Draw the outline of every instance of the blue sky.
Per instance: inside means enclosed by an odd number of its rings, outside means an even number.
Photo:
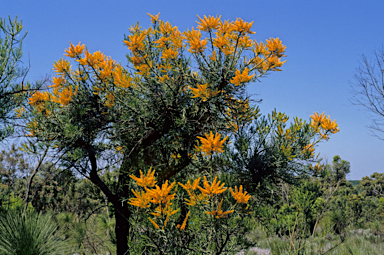
[[[353,95],[350,86],[362,54],[372,56],[373,51],[383,46],[384,36],[382,29],[384,22],[384,1],[378,1],[257,1],[179,1],[72,1],[30,1],[6,0],[1,3],[0,17],[7,18],[10,14],[12,18],[16,15],[23,20],[23,26],[29,33],[24,43],[24,56],[30,55],[31,69],[27,78],[31,81],[40,79],[51,72],[53,62],[61,58],[70,41],[76,44],[80,41],[87,45],[89,52],[100,50],[122,64],[126,63],[125,55],[128,51],[122,41],[130,26],[139,21],[142,26],[147,27],[151,24],[147,13],[156,14],[160,11],[162,20],[169,21],[183,30],[196,26],[197,15],[222,15],[222,19],[235,20],[238,16],[247,21],[254,21],[253,30],[257,33],[252,37],[260,42],[271,37],[279,37],[287,47],[287,61],[282,72],[275,72],[248,87],[249,94],[258,94],[256,98],[264,100],[260,106],[262,114],[268,114],[275,108],[291,117],[297,116],[307,120],[314,111],[325,112],[338,122],[341,131],[319,146],[317,150],[330,163],[335,154],[351,163],[351,172],[348,179],[360,179],[375,172],[384,172],[384,142],[371,135],[367,127],[371,122],[363,108],[353,105],[350,100]]]

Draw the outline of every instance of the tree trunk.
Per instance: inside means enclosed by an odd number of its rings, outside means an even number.
[[[129,218],[131,214],[126,203],[121,204],[121,202],[115,205],[114,204],[115,210],[115,218],[116,222],[115,231],[117,243],[117,255],[123,255],[127,254],[128,250],[128,245],[129,227]]]
[[[126,255],[128,252],[129,221],[131,213],[126,202],[122,202],[120,198],[127,197],[128,193],[128,186],[127,186],[124,178],[127,178],[127,176],[121,173],[119,177],[119,183],[123,185],[121,185],[121,190],[119,190],[114,195],[107,185],[102,181],[98,175],[97,168],[97,161],[94,153],[90,146],[86,149],[88,150],[91,167],[91,171],[89,176],[91,181],[100,188],[105,195],[109,201],[113,203],[115,211],[115,218],[116,222],[115,231],[117,243],[117,255]]]

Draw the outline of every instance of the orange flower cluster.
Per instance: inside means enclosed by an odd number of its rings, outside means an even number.
[[[168,221],[170,216],[174,215],[178,210],[173,210],[171,201],[175,198],[175,194],[172,194],[171,191],[176,184],[175,182],[169,184],[167,180],[163,185],[162,183],[161,189],[157,184],[155,187],[156,180],[154,175],[155,173],[155,169],[151,173],[152,167],[151,167],[145,176],[140,169],[140,178],[133,175],[130,175],[131,178],[135,180],[137,185],[142,187],[145,189],[140,191],[136,191],[132,189],[132,191],[135,196],[134,198],[130,198],[128,204],[141,208],[150,208],[151,204],[156,204],[157,206],[153,212],[149,213],[158,218],[165,216],[166,218],[164,222],[163,227],[165,227]],[[156,222],[156,218],[154,219],[149,218],[150,222],[156,227],[154,228],[159,228],[159,226]],[[148,188],[155,186],[154,190]]]
[[[44,109],[44,102],[51,102],[58,103],[61,107],[68,105],[72,98],[72,97],[76,95],[79,87],[79,83],[85,83],[89,79],[92,85],[93,83],[94,94],[98,94],[102,93],[104,97],[104,102],[106,106],[111,108],[115,103],[115,98],[113,94],[107,91],[104,83],[107,81],[114,84],[118,87],[124,89],[131,87],[132,83],[132,79],[124,68],[109,57],[107,57],[99,51],[90,54],[80,42],[76,46],[71,43],[69,48],[65,50],[65,56],[75,59],[79,64],[78,70],[72,70],[70,62],[64,59],[60,59],[53,64],[53,70],[58,74],[54,78],[53,76],[52,85],[47,87],[53,88],[52,91],[39,92],[33,93],[29,99],[29,104],[35,106],[41,113]],[[99,82],[95,82],[93,79],[97,80]]]
[[[210,16],[202,18],[198,17],[198,30],[189,31],[185,34],[190,48],[190,52],[197,53],[203,53],[206,47],[206,39],[202,39],[200,31],[204,31],[216,36],[211,39],[212,46],[217,48],[219,52],[224,54],[226,56],[233,54],[241,54],[242,51],[246,49],[251,49],[254,53],[254,57],[247,62],[245,68],[249,68],[246,72],[247,74],[255,69],[262,73],[272,70],[277,71],[286,62],[281,60],[281,58],[286,56],[284,55],[286,48],[281,42],[279,38],[270,38],[266,44],[256,42],[248,36],[255,33],[251,29],[254,22],[246,22],[240,18],[237,18],[235,22],[221,21],[221,16],[214,17]],[[215,49],[210,57],[211,61],[216,61],[216,51]],[[241,80],[237,80],[236,84],[239,84]],[[242,81],[247,82],[251,79]],[[240,78],[239,75],[236,79]]]
[[[197,186],[198,189],[204,194],[208,195],[212,197],[215,194],[220,194],[227,190],[227,188],[224,188],[225,183],[222,183],[220,186],[220,181],[217,181],[217,175],[214,179],[211,185],[209,185],[209,184],[205,176],[204,175],[204,180],[203,182],[204,188]]]
[[[208,100],[208,99],[216,96],[216,95],[220,92],[216,90],[212,91],[208,87],[208,83],[204,84],[197,84],[197,88],[189,87],[191,90],[193,94],[192,98],[201,98],[204,102]]]
[[[253,57],[245,59],[242,67],[234,71],[232,77],[227,77],[230,83],[237,87],[242,87],[266,72],[278,70],[285,63],[281,59],[284,55],[286,47],[281,42],[279,38],[271,38],[265,43],[258,43],[249,37],[253,33],[252,28],[253,22],[246,22],[239,17],[233,22],[221,20],[221,16],[208,16],[198,17],[197,28],[192,28],[184,32],[180,32],[177,27],[173,26],[168,22],[161,21],[160,14],[155,15],[149,14],[153,26],[147,29],[143,29],[137,25],[130,28],[131,35],[127,36],[124,41],[131,53],[130,59],[136,70],[138,80],[145,77],[155,77],[159,83],[172,84],[174,80],[173,71],[179,68],[175,66],[177,59],[182,58],[186,48],[199,61],[210,66],[223,66],[217,62],[226,61],[230,58],[239,59],[244,50],[249,50],[253,52]],[[223,88],[218,88],[208,82],[202,85],[199,75],[191,70],[191,76],[198,81],[195,86],[186,86],[185,90],[189,88],[192,98],[201,98],[203,102],[207,101],[211,98],[221,94]],[[132,80],[128,75],[120,86],[131,87]],[[118,77],[118,72],[114,72],[115,82],[120,84]],[[211,51],[208,55],[204,54],[208,47]],[[260,75],[256,76],[259,71]]]
[[[54,89],[53,94],[56,96],[53,100],[53,101],[62,105],[63,106],[64,106],[68,105],[71,100],[72,97],[77,94],[78,87],[75,88],[75,90],[73,90],[72,86],[67,87],[63,88],[62,89],[61,91],[57,88]]]
[[[32,94],[32,95],[29,99],[29,104],[31,105],[38,106],[36,107],[40,108],[44,102],[49,101],[50,101],[50,98],[51,94],[47,92],[43,92],[37,91]]]
[[[329,132],[334,134],[335,133],[339,132],[339,128],[337,122],[336,124],[336,120],[331,120],[330,116],[326,117],[328,116],[324,113],[320,114],[318,112],[314,113],[314,114],[310,116],[312,120],[311,122],[311,126],[318,132],[319,132],[320,136],[326,140],[330,139],[329,138],[328,134]]]
[[[79,44],[75,46],[70,42],[70,48],[65,50],[66,53],[68,53],[63,55],[73,58],[75,58],[77,56],[81,55],[83,53],[85,45],[80,45],[81,43],[80,41]]]
[[[213,135],[212,130],[209,135],[207,134],[205,134],[205,138],[199,136],[197,137],[200,141],[202,144],[200,148],[197,147],[197,148],[207,155],[211,156],[214,153],[222,153],[223,151],[223,145],[226,140],[229,137],[227,136],[222,140],[220,142],[221,134],[219,134]]]
[[[196,193],[201,177],[197,178],[199,179],[194,180],[192,186],[189,179],[186,185],[185,185],[179,182],[178,184],[186,190],[189,196],[189,200],[187,197],[185,200],[187,205],[193,206],[197,204],[198,203],[207,203],[207,195],[203,193],[199,194]]]
[[[315,144],[311,143],[309,144],[305,146],[304,145],[303,151],[309,154],[309,156],[313,156],[314,154],[314,149],[315,151],[314,145]]]
[[[141,52],[144,48],[144,45],[145,33],[139,33],[128,36],[128,40],[124,40],[124,42],[132,52],[135,52],[141,50]]]
[[[282,45],[281,40],[280,42],[279,38],[270,38],[270,39],[265,41],[267,41],[266,47],[268,48],[269,52],[271,52],[274,56],[279,57],[279,58],[284,56],[283,52],[284,53],[286,49],[286,46]]]
[[[214,179],[210,185],[205,175],[203,183],[204,188],[200,187],[199,184],[201,178],[195,179],[192,184],[189,179],[186,184],[179,183],[180,186],[184,188],[187,192],[189,196],[189,199],[185,199],[187,205],[192,206],[198,205],[203,206],[209,204],[210,198],[216,195],[221,194],[228,189],[224,187],[225,183],[220,184],[220,181],[217,180],[217,175]],[[251,196],[244,191],[241,185],[239,190],[236,186],[234,192],[231,188],[229,189],[231,193],[233,198],[236,200],[238,204],[242,203],[247,204]],[[225,212],[221,209],[223,200],[222,199],[216,210],[212,211],[204,212],[218,218],[224,218],[229,214],[234,212],[234,210],[230,210]],[[202,194],[197,194],[195,190],[199,190]]]
[[[65,79],[61,77],[53,77],[53,85],[49,86],[54,88],[52,93],[47,91],[43,92],[38,91],[32,94],[29,100],[29,104],[35,106],[38,111],[42,112],[45,108],[44,102],[54,102],[64,106],[68,105],[72,97],[77,94],[78,86],[74,89],[70,86],[64,87],[65,83]]]
[[[235,186],[235,191],[232,190],[232,188],[229,189],[233,197],[237,202],[238,203],[243,203],[247,204],[249,200],[251,197],[252,196],[246,193],[248,192],[244,191],[243,193],[243,186],[241,185],[239,189]]]
[[[88,52],[85,48],[85,45],[80,45],[80,43],[75,47],[71,42],[71,47],[65,50],[66,54],[63,55],[75,58],[80,65],[79,69],[71,73],[58,72],[64,75],[61,77],[55,77],[53,82],[55,85],[62,84],[65,79],[65,74],[70,79],[83,82],[93,77],[102,82],[108,81],[113,83],[118,87],[126,89],[132,85],[132,79],[123,67],[110,57],[106,57],[104,53],[97,51],[93,53]],[[141,47],[140,42],[144,39],[143,36],[135,35],[131,41],[126,41],[131,49],[137,50]],[[55,70],[61,71],[62,69],[66,70],[70,68],[67,61],[63,63],[59,62],[55,65]],[[106,104],[111,107],[114,103],[113,94],[106,94]],[[104,90],[103,88],[97,86],[93,88],[97,91],[93,93],[98,94]],[[93,75],[88,75],[91,69],[93,71]]]
[[[200,30],[208,32],[207,31],[214,29],[217,29],[219,26],[219,24],[221,16],[217,17],[216,18],[212,16],[213,17],[209,16],[207,18],[204,14],[204,19],[200,18],[197,14],[197,16],[200,21],[201,22],[196,22],[199,24],[197,28]]]
[[[246,34],[246,33],[250,34],[254,34],[256,32],[253,32],[250,30],[253,24],[253,21],[249,23],[250,22],[244,22],[241,18],[237,18],[235,22],[233,23],[232,28],[233,31]]]
[[[140,169],[140,178],[137,177],[133,175],[130,175],[130,177],[134,180],[135,180],[137,185],[145,188],[146,187],[151,187],[155,186],[156,182],[156,179],[154,175],[155,174],[155,170],[154,169],[151,173],[152,167],[150,167],[150,168],[148,171],[146,176],[144,176],[142,171]]]
[[[63,58],[64,59],[59,59],[56,63],[56,60],[53,65],[54,66],[54,70],[56,73],[64,75],[69,72],[69,71],[71,67],[70,62],[66,60]]]
[[[160,13],[160,12],[156,15],[152,15],[148,13],[147,13],[151,18],[151,22],[154,23],[155,23],[159,21]]]
[[[148,219],[156,229],[167,227],[166,226],[171,216],[177,213],[179,209],[175,210],[172,206],[172,202],[175,198],[175,194],[171,192],[176,184],[175,182],[169,184],[167,179],[161,188],[157,185],[155,186],[156,180],[154,175],[156,171],[151,169],[145,174],[140,170],[140,178],[133,175],[129,175],[135,181],[137,185],[144,188],[141,191],[131,190],[135,197],[129,199],[129,204],[146,210],[151,210],[147,212],[155,218],[148,217]],[[205,209],[209,202],[211,197],[221,194],[228,189],[224,187],[225,183],[218,182],[217,175],[210,184],[204,175],[203,187],[199,186],[201,177],[198,178],[192,181],[188,180],[186,184],[178,183],[188,194],[189,198],[185,199],[187,205],[192,206],[203,206]],[[230,188],[232,196],[237,202],[237,204],[242,203],[247,204],[251,196],[240,186],[240,188],[235,187],[235,191]],[[222,200],[215,211],[207,211],[206,213],[218,218],[223,218],[234,211],[233,209],[225,212],[222,209]],[[190,212],[188,212],[181,225],[176,226],[181,230],[185,230]],[[152,205],[156,205],[156,208],[150,209]],[[201,193],[197,194],[199,190]]]
[[[189,49],[188,50],[189,52],[197,54],[198,53],[203,53],[206,48],[207,42],[208,44],[208,39],[201,40],[201,31],[199,30],[194,30],[193,27],[191,31],[189,30],[185,32],[184,33],[186,39],[189,45]]]
[[[247,68],[245,68],[242,73],[238,70],[235,71],[235,75],[231,80],[230,82],[235,85],[238,86],[240,86],[242,82],[243,83],[249,82],[255,75],[256,74],[251,75],[247,75],[249,74],[249,69]]]

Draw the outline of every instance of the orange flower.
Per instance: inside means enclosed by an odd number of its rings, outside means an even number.
[[[156,15],[154,15],[147,13],[147,16],[148,14],[151,18],[151,22],[154,23],[158,21],[159,20],[160,12]]]
[[[169,194],[169,193],[176,183],[177,182],[174,182],[170,185],[168,185],[168,180],[166,180],[166,182],[162,185],[161,189],[157,184],[155,188],[155,189],[150,190],[145,187],[146,190],[151,197],[152,198],[151,202],[157,204],[165,204],[174,199],[175,195],[176,194]]]
[[[132,189],[132,191],[136,198],[130,198],[128,204],[138,207],[143,208],[149,208],[150,206],[150,197],[147,193],[143,191],[137,192],[136,191]]]
[[[135,180],[137,185],[143,187],[153,187],[156,183],[157,182],[155,176],[154,177],[155,172],[155,168],[151,173],[152,167],[150,167],[150,168],[148,171],[146,176],[144,176],[142,171],[140,169],[140,178],[137,177],[133,175],[130,175],[131,178]]]
[[[281,61],[281,58],[279,58],[276,56],[272,56],[267,58],[268,69],[271,69],[275,71],[280,71],[282,70],[277,68],[277,67],[281,67],[286,61]]]
[[[194,30],[194,28],[191,29],[193,30],[184,32],[184,36],[185,35],[190,47],[189,51],[192,53],[203,53],[206,48],[206,44],[208,43],[207,39],[201,40],[201,34],[200,30]]]
[[[46,101],[50,101],[50,96],[52,95],[48,92],[44,92],[36,91],[36,92],[32,94],[32,95],[29,99],[29,104],[32,105],[38,106],[41,105],[42,102]]]
[[[314,111],[314,114],[310,116],[312,120],[311,123],[312,127],[316,127],[320,125],[321,125],[321,124],[325,118],[326,116],[324,112],[323,113],[319,115],[319,113],[317,112],[315,113]]]
[[[238,43],[240,47],[247,48],[249,48],[253,46],[253,40],[251,40],[249,36],[244,36],[240,38],[239,39],[239,43]]]
[[[194,180],[192,186],[189,179],[186,185],[185,185],[179,182],[177,183],[181,186],[187,191],[192,190],[196,190],[198,186],[199,182],[201,178],[200,176],[198,179]]]
[[[77,55],[81,55],[83,52],[85,45],[81,45],[80,46],[81,42],[76,46],[74,46],[70,41],[70,47],[67,49],[65,49],[65,52],[68,53],[63,55],[73,58],[77,56]]]
[[[212,91],[209,89],[208,88],[208,83],[204,84],[197,84],[197,88],[195,88],[189,87],[194,95],[193,94],[192,98],[201,98],[204,102],[208,100],[210,98],[215,96],[220,92],[216,90]]]
[[[164,34],[169,34],[178,29],[175,25],[175,27],[171,27],[173,26],[168,22],[164,23],[165,22],[160,22],[160,26],[159,27],[160,31]]]
[[[116,85],[121,87],[123,88],[127,88],[131,86],[132,79],[126,71],[119,65],[117,65],[117,66],[113,72],[114,82],[115,80]]]
[[[267,40],[267,42],[266,46],[270,52],[271,52],[276,56],[280,58],[281,57],[285,56],[283,53],[285,52],[286,46],[284,46],[279,38],[270,38],[270,40]]]
[[[55,87],[54,94],[56,95],[56,99],[53,100],[54,102],[59,103],[63,106],[64,106],[68,105],[71,100],[72,96],[73,96],[77,94],[78,86],[76,88],[74,92],[71,85],[70,87],[64,88],[60,91],[56,88]]]
[[[179,51],[172,49],[174,48],[167,48],[169,49],[165,49],[162,53],[162,54],[161,58],[166,60],[170,59],[174,59],[177,58],[178,52]]]
[[[210,58],[212,61],[216,61],[216,51],[214,50],[212,54],[212,56],[210,56]]]
[[[221,16],[216,17],[216,18],[212,16],[213,17],[209,16],[208,15],[208,19],[204,14],[204,19],[200,18],[197,14],[197,16],[201,23],[197,22],[199,24],[197,28],[201,30],[206,31],[213,29],[217,29],[219,26],[219,24]]]
[[[190,211],[189,211],[186,216],[180,228],[181,232],[183,230],[185,230],[186,225],[188,217],[189,217],[190,213]]]
[[[251,197],[252,196],[246,193],[248,192],[244,191],[243,193],[243,186],[241,185],[239,189],[235,186],[235,193],[230,187],[229,189],[233,197],[237,202],[238,203],[248,203],[248,202]]]
[[[222,199],[218,206],[216,211],[209,212],[205,212],[205,213],[215,216],[217,218],[223,218],[230,213],[232,213],[235,211],[233,210],[232,210],[224,212],[223,211],[221,208],[223,200]]]
[[[212,196],[215,194],[220,194],[224,192],[228,188],[224,188],[225,183],[222,183],[220,186],[220,181],[217,181],[217,175],[214,179],[214,180],[210,186],[205,176],[204,177],[204,183],[203,181],[204,188],[203,188],[199,186],[197,187],[202,193],[207,195]]]
[[[155,212],[149,213],[157,217],[161,217],[162,214],[167,216],[171,216],[179,211],[179,209],[175,210],[173,210],[171,206],[173,204],[169,202],[167,203],[166,203],[164,207],[160,203],[159,205],[155,210]]]
[[[314,149],[315,151],[314,144],[312,143],[309,144],[303,147],[303,149],[305,152],[309,152],[311,156],[314,155]]]
[[[128,36],[128,39],[130,40],[124,40],[124,42],[132,52],[134,52],[138,50],[142,50],[144,45],[143,42],[145,38],[145,33],[137,34],[139,33],[132,35]]]
[[[233,35],[230,33],[223,33],[225,34],[220,33],[216,33],[217,37],[213,39],[213,43],[212,41],[213,46],[217,47],[218,48],[226,55],[232,54],[233,53],[235,48],[233,44]]]
[[[221,134],[217,134],[214,136],[211,130],[210,135],[206,134],[205,135],[206,138],[205,138],[199,136],[197,137],[200,141],[202,144],[201,149],[204,153],[208,155],[212,155],[214,153],[222,153],[223,151],[222,147],[228,136],[226,136],[221,142],[220,140]]]
[[[157,223],[154,221],[156,220],[154,220],[149,217],[148,218],[152,224],[153,224],[156,229],[159,229],[159,227]]]
[[[65,60],[64,61],[64,57],[63,59],[59,59],[56,63],[56,60],[53,65],[54,66],[53,70],[57,73],[66,74],[64,73],[69,72],[69,70],[71,67],[70,62]]]
[[[240,33],[244,33],[255,34],[255,32],[253,32],[250,30],[253,24],[253,21],[249,23],[248,22],[244,22],[241,18],[237,18],[235,22],[233,23],[232,27],[233,31],[239,32]]]
[[[224,21],[220,21],[219,24],[218,29],[217,31],[222,34],[231,33],[233,30],[233,23],[228,21],[228,20]]]
[[[213,45],[218,48],[227,47],[225,46],[230,46],[231,43],[230,38],[228,35],[222,35],[224,36],[218,35],[216,39],[215,37],[213,40]]]
[[[237,86],[240,86],[242,82],[243,83],[248,82],[253,78],[255,74],[249,76],[248,73],[249,73],[249,69],[247,68],[245,68],[242,73],[238,70],[235,71],[235,76],[229,81],[233,84]]]
[[[321,124],[321,126],[324,130],[329,131],[332,133],[336,133],[339,132],[338,123],[337,125],[336,120],[331,121],[331,119],[329,115],[328,118],[324,118]]]
[[[259,42],[254,41],[254,45],[252,46],[254,46],[252,50],[256,55],[260,55],[259,54],[266,56],[270,54],[269,53],[267,49],[266,44],[262,43],[264,42],[257,43]]]
[[[67,82],[66,81],[64,77],[61,76],[57,77],[53,77],[52,83],[54,84],[47,87],[57,88],[60,87],[64,84]]]

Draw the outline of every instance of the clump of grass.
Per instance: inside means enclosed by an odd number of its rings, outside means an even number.
[[[29,254],[30,255],[46,255],[65,254],[66,247],[66,243],[59,230],[59,227],[50,214],[40,214],[34,213],[23,216],[18,212],[9,211],[9,212],[0,215],[0,254],[23,255]]]

